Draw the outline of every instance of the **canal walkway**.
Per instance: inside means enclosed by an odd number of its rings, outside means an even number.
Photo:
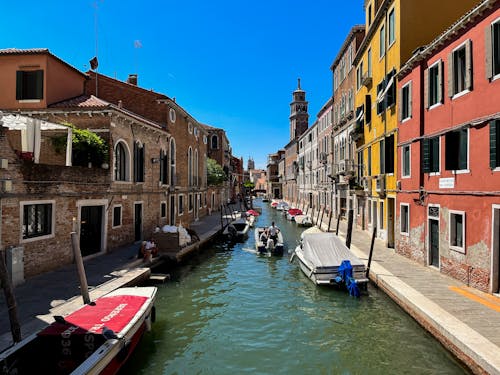
[[[78,276],[75,264],[70,264],[52,272],[45,273],[28,279],[14,289],[22,335],[24,338],[37,331],[53,321],[53,315],[59,315],[64,316],[74,311],[82,305],[83,301],[80,293]],[[137,259],[139,244],[133,244],[115,249],[108,253],[85,259],[84,263],[91,301],[120,287],[139,285],[148,280],[151,274],[151,269],[143,263],[142,259]],[[201,241],[192,247],[184,248],[179,257],[186,255],[188,250],[197,251],[199,245],[213,238],[221,228],[221,217],[220,212],[215,212],[191,224],[190,228],[196,231]],[[3,292],[0,289],[0,352],[10,346],[12,342],[8,312]],[[159,258],[153,258],[153,265],[159,262]]]
[[[500,297],[483,293],[439,272],[431,267],[425,267],[398,254],[392,249],[387,248],[383,241],[376,239],[370,269],[370,279],[439,340],[452,352],[472,369],[475,373],[500,374]],[[371,241],[371,233],[353,228],[351,246],[351,250],[367,263]],[[345,240],[347,230],[347,221],[341,221],[338,235]],[[322,226],[325,231],[328,227],[327,223]]]

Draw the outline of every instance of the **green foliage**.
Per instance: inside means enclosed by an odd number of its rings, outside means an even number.
[[[243,186],[248,189],[254,189],[255,185],[254,183],[250,181],[245,181],[247,182],[244,182]]]
[[[225,181],[227,180],[227,177],[221,165],[218,164],[214,159],[208,158],[207,161],[207,181],[208,185],[220,185]]]

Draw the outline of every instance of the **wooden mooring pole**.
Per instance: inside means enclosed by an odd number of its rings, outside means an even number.
[[[366,271],[366,275],[367,279],[369,277],[369,273],[372,257],[374,246],[374,241],[376,236],[377,228],[378,227],[374,226],[372,235],[370,249],[368,262]]]
[[[5,250],[0,248],[0,283],[3,288],[9,316],[11,332],[14,344],[21,341],[21,330],[18,318],[17,307],[12,285],[7,269],[5,261]]]
[[[220,216],[221,223],[221,230],[225,229],[224,228],[223,215],[223,207],[224,206],[220,205],[220,209],[221,215],[220,213],[221,217]]]
[[[90,302],[87,280],[84,267],[82,255],[80,249],[79,240],[76,231],[76,220],[77,219],[73,218],[73,230],[71,233],[72,246],[76,265],[80,283],[80,287],[83,300],[84,304],[89,304]]]
[[[321,215],[320,224],[320,229],[322,228],[323,220],[323,218],[325,209],[324,207]]]
[[[353,219],[353,210],[351,209],[349,209],[348,214],[348,225],[346,239],[346,245],[349,249],[350,248],[352,235]]]
[[[330,232],[331,223],[332,217],[332,213],[333,211],[330,207],[329,215],[328,228],[328,232]]]
[[[340,222],[341,217],[341,213],[340,212],[337,218],[336,234],[337,235],[338,235]]]

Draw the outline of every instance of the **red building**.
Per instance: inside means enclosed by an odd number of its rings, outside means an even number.
[[[398,107],[399,123],[397,221],[400,229],[396,231],[396,251],[425,265],[435,267],[444,273],[485,292],[496,293],[500,292],[500,152],[496,150],[500,140],[500,16],[499,1],[484,0],[428,45],[416,52],[401,69],[398,75]]]

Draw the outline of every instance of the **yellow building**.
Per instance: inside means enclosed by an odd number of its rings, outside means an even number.
[[[360,184],[365,187],[365,195],[358,195],[357,212],[362,218],[357,221],[364,227],[371,231],[376,225],[378,238],[385,239],[388,247],[394,247],[395,215],[397,183],[396,179],[397,173],[396,156],[397,144],[397,120],[396,75],[401,67],[411,56],[415,50],[431,41],[474,5],[478,0],[365,0],[366,32],[364,41],[359,48],[353,63],[356,70],[356,93],[355,98],[356,118],[362,134],[357,143]]]

